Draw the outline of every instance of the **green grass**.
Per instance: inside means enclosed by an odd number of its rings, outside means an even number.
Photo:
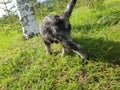
[[[83,60],[77,55],[71,52],[71,53],[62,57],[60,52],[61,48],[61,44],[53,44],[52,47],[53,51],[53,55],[46,55],[44,46],[42,40],[40,36],[24,41],[21,39],[23,34],[16,31],[10,31],[7,35],[4,31],[0,32],[0,90],[119,90],[120,88],[120,7],[119,0],[113,1],[109,2],[104,2],[101,7],[90,8],[86,6],[80,7],[74,10],[70,20],[72,25],[71,37],[78,43],[84,47],[88,52],[90,56],[89,60]]]

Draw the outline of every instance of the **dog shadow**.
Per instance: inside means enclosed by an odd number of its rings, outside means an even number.
[[[105,62],[116,65],[120,65],[120,42],[116,42],[108,40],[105,41],[103,38],[96,39],[92,38],[73,38],[74,40],[75,41],[84,47],[87,51],[89,55],[91,60],[95,60],[100,61],[98,60]]]

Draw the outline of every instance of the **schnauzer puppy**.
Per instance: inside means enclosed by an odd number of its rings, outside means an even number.
[[[46,53],[51,53],[51,49],[50,44],[55,43],[56,43],[60,42],[62,45],[62,53],[64,54],[70,51],[71,50],[79,55],[81,55],[79,56],[83,59],[87,59],[88,57],[87,53],[84,51],[83,47],[73,41],[70,37],[71,23],[70,25],[69,19],[71,15],[72,12],[77,0],[71,0],[71,1],[67,6],[67,7],[64,12],[61,16],[55,15],[49,15],[44,18],[41,24],[40,28],[40,32],[46,48]]]

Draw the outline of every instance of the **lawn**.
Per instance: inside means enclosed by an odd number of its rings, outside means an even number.
[[[79,56],[72,52],[62,57],[61,48],[61,44],[53,44],[52,47],[53,54],[48,56],[45,52],[45,48],[40,35],[28,40],[22,40],[22,32],[18,32],[17,30],[10,30],[7,34],[3,31],[0,32],[0,90],[119,90],[120,88],[120,0],[107,0],[103,2],[102,6],[98,5],[93,8],[87,7],[88,6],[83,6],[75,8],[70,19],[72,27],[71,34],[72,39],[84,47],[88,52],[90,56],[89,60],[82,60]]]

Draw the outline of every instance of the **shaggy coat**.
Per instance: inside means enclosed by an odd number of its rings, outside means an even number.
[[[64,12],[61,16],[55,15],[49,15],[44,18],[41,24],[40,29],[41,35],[44,42],[46,48],[46,52],[48,53],[52,53],[51,52],[50,44],[55,43],[61,42],[60,43],[62,44],[63,50],[62,48],[62,53],[64,54],[70,51],[71,50],[80,55],[82,59],[86,59],[88,56],[87,54],[81,46],[73,41],[70,37],[70,35],[71,25],[69,21],[69,17],[70,17],[72,12],[77,0],[71,0],[71,1],[67,6],[67,7]]]

